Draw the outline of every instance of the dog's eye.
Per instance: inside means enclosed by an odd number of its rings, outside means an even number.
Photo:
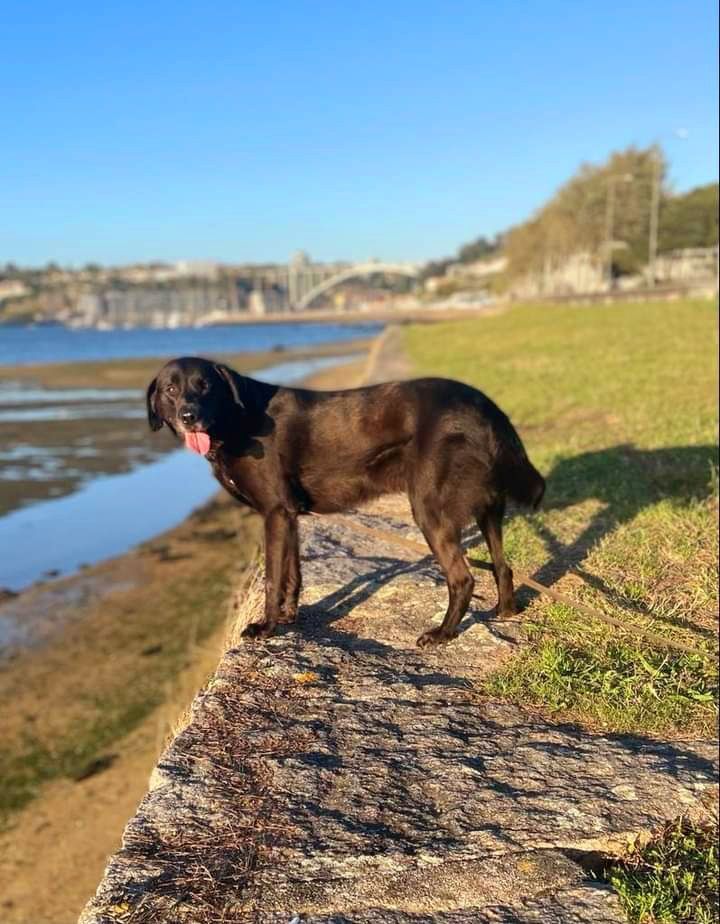
[[[201,378],[197,383],[197,389],[201,394],[207,392],[209,387],[207,382]]]
[[[166,390],[169,395],[174,396],[178,394],[178,389],[176,385],[172,384],[168,386]]]

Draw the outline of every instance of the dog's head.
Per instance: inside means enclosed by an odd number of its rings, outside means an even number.
[[[149,385],[147,391],[147,410],[149,427],[153,430],[159,430],[165,424],[177,435],[183,438],[188,448],[205,455],[209,451],[211,435],[232,410],[242,410],[244,406],[241,398],[242,378],[227,366],[197,357],[183,357],[167,363]]]

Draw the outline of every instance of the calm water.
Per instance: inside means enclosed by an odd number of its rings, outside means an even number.
[[[77,479],[76,489],[66,496],[28,503],[0,518],[0,585],[17,591],[50,573],[64,575],[71,573],[84,564],[92,564],[118,554],[177,524],[195,508],[220,490],[205,459],[180,448],[149,461],[140,461],[128,472]],[[57,478],[58,465],[69,471],[73,460],[39,454],[30,446],[21,446],[19,452],[12,448],[3,451],[9,471],[28,479]],[[346,356],[338,358],[327,357],[282,363],[266,368],[260,376],[277,383],[290,383],[331,365],[339,365],[356,358]],[[127,407],[128,417],[145,418],[143,395],[138,392],[134,406]],[[166,449],[169,439],[167,432],[163,431],[152,438]],[[86,445],[80,449],[91,458],[95,447]],[[93,412],[84,404],[83,419]]]
[[[180,328],[172,330],[139,329],[102,331],[87,329],[72,330],[61,327],[0,327],[0,366],[7,365],[75,361],[227,353],[268,350],[278,346],[288,348],[346,341],[372,336],[380,330],[381,325],[369,323],[356,325],[292,323],[226,325],[202,328]]]
[[[167,432],[147,434],[144,394],[133,389],[47,388],[28,382],[12,381],[12,371],[6,369],[0,385],[0,585],[17,591],[49,575],[73,573],[81,564],[91,564],[120,553],[179,523],[191,511],[219,489],[205,460],[179,449]],[[167,330],[74,331],[58,327],[0,328],[0,366],[36,363],[272,350],[276,347],[306,347],[373,336],[380,325],[318,325],[290,323]],[[328,366],[349,362],[354,356],[282,361],[252,374],[277,383],[291,383]]]
[[[202,458],[180,450],[128,473],[95,478],[73,494],[19,509],[0,519],[0,544],[6,551],[0,566],[0,584],[16,591],[49,573],[69,574],[83,564],[92,564],[118,554],[178,523],[193,509],[209,498],[217,489],[217,484],[211,476],[208,463]]]

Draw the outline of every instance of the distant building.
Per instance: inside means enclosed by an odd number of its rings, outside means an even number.
[[[83,294],[77,299],[71,321],[73,326],[102,327],[144,327],[165,328],[207,323],[208,319],[230,316],[238,311],[237,294],[233,286],[209,283],[151,288],[143,286],[133,286],[126,289],[110,288],[100,292]]]
[[[20,297],[29,294],[30,290],[25,283],[20,280],[8,279],[10,280],[0,280],[0,303],[5,299]]]
[[[262,316],[269,314],[278,313],[285,311],[287,307],[286,300],[284,293],[275,288],[258,288],[251,290],[248,296],[248,309],[251,314]]]
[[[211,261],[184,260],[175,262],[174,267],[176,276],[194,277],[199,278],[216,279],[219,274],[220,266],[217,262]]]
[[[557,296],[598,293],[608,288],[604,265],[595,254],[584,251],[561,258],[545,258],[542,271],[529,274],[515,281],[510,288],[509,293],[512,297],[523,298],[552,295]]]
[[[513,297],[522,298],[542,296],[559,296],[597,294],[608,290],[607,270],[603,260],[599,259],[597,255],[589,252],[579,252],[563,258],[545,259],[543,270],[523,277],[512,284],[509,292]],[[657,257],[655,267],[655,283],[673,285],[710,282],[717,284],[718,272],[718,246],[710,248],[695,248],[673,251]],[[624,275],[613,280],[613,289],[630,291],[648,286],[647,269],[644,274]]]
[[[452,278],[466,278],[480,280],[486,280],[495,275],[502,272],[507,267],[507,258],[503,255],[498,255],[468,263],[460,262],[454,263],[449,266],[446,272],[446,276]]]
[[[658,256],[655,265],[655,275],[657,281],[679,283],[690,281],[711,280],[717,280],[718,274],[718,246],[707,248],[689,248],[672,251]]]
[[[111,275],[115,279],[137,284],[158,283],[172,281],[178,278],[180,274],[174,265],[155,265],[151,264],[114,268],[111,273],[104,273],[103,276]]]

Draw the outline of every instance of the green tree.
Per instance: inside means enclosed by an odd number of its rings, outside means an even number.
[[[546,262],[559,262],[580,251],[589,252],[604,260],[607,232],[608,201],[613,187],[614,197],[612,240],[625,246],[613,250],[613,270],[618,273],[636,272],[647,261],[651,194],[654,177],[658,176],[662,192],[666,168],[664,156],[658,147],[643,149],[631,147],[623,151],[615,152],[601,165],[583,164],[574,176],[560,188],[550,201],[526,222],[510,230],[505,238],[505,253],[508,259],[507,278],[512,279],[533,272],[542,272]],[[624,177],[631,177],[630,182],[619,182]]]
[[[659,228],[659,251],[664,252],[683,248],[710,247],[718,244],[718,222],[719,190],[718,183],[712,183],[691,190],[685,194],[667,197],[661,205]]]
[[[420,271],[419,278],[421,282],[433,276],[444,276],[448,268],[454,262],[450,259],[446,258],[441,260],[431,261],[425,264]]]
[[[460,247],[458,254],[458,261],[462,263],[474,262],[497,253],[501,249],[502,243],[502,235],[497,235],[493,238],[488,238],[482,235],[473,241]]]

